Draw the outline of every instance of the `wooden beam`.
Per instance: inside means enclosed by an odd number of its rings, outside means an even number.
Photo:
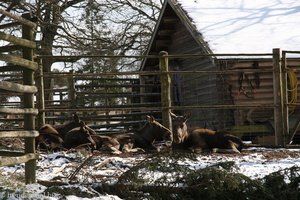
[[[159,30],[158,33],[159,36],[168,36],[174,33],[175,32],[177,32],[173,29],[162,29],[164,30]]]
[[[35,183],[36,181],[36,160],[33,159],[28,162],[25,163],[25,180],[26,184]],[[23,72],[23,83],[24,85],[28,85],[35,88],[34,85],[34,71],[29,69],[24,69]],[[35,128],[35,118],[34,116],[29,114],[25,114],[24,117],[24,129],[28,131],[34,130]],[[25,153],[28,154],[34,154],[36,153],[35,144],[35,139],[31,137],[32,138],[25,138]],[[23,103],[25,108],[34,108],[34,94],[32,93],[25,93],[23,97]],[[30,27],[23,25],[22,28],[22,38],[32,41],[34,40],[34,36],[33,35],[34,31],[32,27]],[[30,61],[31,63],[33,60],[34,52],[32,48],[24,48],[23,53],[23,58]],[[31,14],[27,13],[22,15],[22,18],[30,19],[30,15]],[[34,70],[38,70],[38,65],[39,64],[35,63],[36,65]]]
[[[37,25],[31,21],[27,19],[24,19],[24,18],[13,14],[4,10],[0,9],[0,14],[2,14],[16,20],[17,21],[22,24],[32,28],[36,28]]]
[[[37,115],[38,113],[38,109],[30,108],[6,108],[0,107],[0,113],[15,114],[30,114]]]
[[[34,49],[36,48],[36,43],[33,41],[32,41],[25,39],[19,38],[12,35],[7,34],[1,31],[0,32],[0,39],[10,42],[17,45]]]
[[[37,88],[34,86],[24,85],[16,83],[12,83],[7,81],[0,81],[0,89],[8,91],[11,91],[19,93],[35,93],[37,92]]]
[[[274,119],[275,139],[275,145],[280,146],[284,146],[284,140],[285,142],[284,135],[284,129],[283,120],[284,122],[283,115],[283,107],[282,86],[282,82],[281,61],[281,50],[279,49],[273,49],[273,71],[274,69],[273,76],[273,86],[274,106],[275,104],[274,111]]]
[[[38,64],[35,62],[27,60],[26,59],[15,56],[3,54],[0,54],[0,60],[7,62],[14,63],[14,64],[22,66],[26,68],[34,71],[38,68]]]
[[[42,61],[43,60],[39,59],[39,67],[35,74],[35,83],[38,90],[38,91],[36,95],[36,107],[40,109],[45,109],[45,100],[44,96],[45,96],[44,82],[43,71]],[[45,112],[39,112],[37,116],[37,127],[42,127],[45,123]]]
[[[170,17],[163,17],[162,22],[165,24],[175,24],[180,20],[178,18]]]
[[[21,130],[23,131],[0,131],[0,138],[33,138],[38,136],[39,134],[39,132],[37,131],[28,131],[30,130],[25,131]]]
[[[170,74],[166,73],[168,72],[169,65],[168,67],[168,53],[164,51],[163,51],[158,54],[161,56],[159,64],[161,74],[160,78],[161,84],[161,104],[163,108],[162,111],[162,124],[166,127],[172,132],[172,122],[170,114],[171,108],[170,110],[171,104],[171,79]]]
[[[282,54],[281,63],[281,102],[282,112],[283,118],[282,116],[283,135],[283,145],[285,146],[291,142],[292,138],[290,138],[289,125],[289,110],[288,101],[289,103],[288,96],[288,73],[287,75],[288,70],[286,64],[287,66],[286,53]]]
[[[25,163],[31,160],[35,160],[38,159],[38,155],[35,153],[30,153],[22,156],[14,157],[1,157],[0,162],[0,166],[6,166],[15,165],[23,163]]]
[[[17,36],[10,35],[5,33],[1,31],[0,32],[0,39],[10,42],[14,44],[26,47],[33,49],[37,48],[36,47],[36,43],[33,41],[28,40],[16,37]]]

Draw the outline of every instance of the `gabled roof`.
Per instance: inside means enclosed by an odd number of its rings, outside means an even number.
[[[162,40],[158,33],[163,26],[164,17],[170,13],[169,8],[172,9],[176,16],[187,29],[195,40],[202,48],[204,52],[211,53],[271,53],[273,48],[280,48],[284,50],[300,50],[300,0],[165,0],[162,9],[147,50],[146,55],[157,53],[163,49],[157,48],[157,40]],[[148,59],[144,59],[141,68],[143,70]]]
[[[161,51],[167,51],[168,41],[166,38],[165,34],[161,35],[158,33],[161,31],[166,33],[170,32],[171,35],[173,31],[169,28],[165,28],[167,22],[167,27],[169,27],[172,23],[176,23],[177,19],[181,21],[185,26],[195,40],[202,48],[204,52],[208,53],[212,53],[206,43],[203,39],[201,33],[198,32],[196,26],[192,23],[191,19],[187,16],[185,11],[177,4],[176,0],[165,0],[165,1],[161,9],[159,17],[155,27],[151,38],[149,44],[145,53],[145,55],[153,54],[157,54]],[[145,66],[148,59],[144,59],[141,66],[140,70],[143,70]],[[157,42],[161,42],[166,43],[161,45]],[[175,24],[173,25],[173,29],[175,29]],[[169,12],[171,8],[172,12]]]
[[[300,0],[166,0],[170,3],[183,9],[186,13],[187,17],[191,19],[198,32],[202,34],[203,38],[208,44],[209,48],[215,53],[268,53],[274,48],[280,48],[286,50],[300,50]]]

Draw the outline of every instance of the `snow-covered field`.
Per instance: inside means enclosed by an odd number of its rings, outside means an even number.
[[[38,183],[26,185],[24,183],[24,164],[14,166],[0,167],[0,199],[27,199],[60,199],[63,197],[66,199],[121,199],[117,196],[113,195],[99,194],[90,186],[94,184],[105,183],[112,184],[116,182],[120,176],[134,166],[146,159],[149,159],[154,155],[150,154],[134,154],[112,155],[100,153],[100,152],[92,154],[87,151],[78,151],[76,152],[68,152],[40,153],[40,157],[37,164],[37,177]],[[300,167],[300,149],[277,149],[255,148],[249,148],[242,152],[242,154],[221,154],[213,153],[197,154],[193,160],[185,156],[176,161],[179,165],[185,166],[193,170],[204,168],[221,162],[234,161],[236,166],[235,172],[244,174],[252,179],[258,179],[277,171],[295,166]],[[140,176],[146,177],[154,183],[156,179],[160,178],[162,174],[154,169],[151,171],[140,170]],[[58,193],[47,189],[51,186],[57,186],[56,191],[62,190]],[[169,177],[172,178],[172,173]]]

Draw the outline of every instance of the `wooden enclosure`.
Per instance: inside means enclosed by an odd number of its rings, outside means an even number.
[[[160,87],[160,85],[150,84],[140,84],[139,75],[140,71],[116,72],[92,73],[84,73],[72,70],[69,72],[65,72],[45,73],[39,76],[37,82],[38,88],[43,88],[43,81],[48,80],[54,82],[54,88],[50,89],[42,89],[38,91],[44,91],[45,95],[39,93],[37,99],[40,115],[37,123],[39,127],[45,123],[63,123],[71,118],[71,114],[76,112],[82,120],[86,122],[91,127],[100,134],[107,134],[137,130],[146,121],[146,115],[151,115],[156,116],[158,120],[161,120],[161,102],[141,103],[140,99],[145,98],[153,98],[158,97],[162,94],[156,92],[150,93],[142,93],[143,88],[153,88]],[[66,82],[63,87],[55,85],[55,82],[59,82],[63,76]],[[44,96],[49,96],[50,99],[40,100]],[[41,59],[47,59],[46,57],[40,56]],[[152,73],[159,77],[159,73]],[[101,58],[106,56],[96,56]]]
[[[280,49],[275,49],[269,54],[196,54],[170,55],[166,52],[162,52],[158,55],[145,56],[146,59],[156,60],[160,70],[95,73],[80,73],[72,72],[45,74],[39,78],[59,78],[63,77],[68,79],[68,86],[64,88],[55,88],[45,92],[53,92],[60,98],[56,100],[37,101],[46,103],[40,111],[46,114],[46,122],[55,123],[63,122],[69,119],[72,112],[77,112],[80,116],[84,120],[100,134],[131,131],[143,124],[145,115],[154,115],[166,126],[171,128],[171,121],[169,117],[169,112],[192,113],[192,118],[188,124],[193,127],[203,127],[213,123],[221,126],[208,128],[228,130],[248,141],[263,136],[258,143],[266,145],[275,145],[284,146],[288,144],[297,133],[299,122],[297,103],[298,90],[290,82],[290,73],[299,63],[299,59],[285,59],[286,50],[282,53]],[[224,56],[236,57],[233,59],[218,59],[214,61],[215,68],[211,69],[187,70],[169,70],[173,64],[172,60],[176,59],[187,63],[191,60],[216,58]],[[206,88],[206,82],[213,88],[215,92],[210,91],[210,87]],[[97,84],[91,80],[100,80]],[[294,77],[294,81],[298,81],[298,77]],[[207,81],[206,77],[213,77]],[[179,77],[180,82],[175,81]],[[259,55],[264,58],[258,59]],[[293,95],[294,101],[290,100]],[[269,137],[273,138],[270,143]],[[211,84],[214,79],[215,83]],[[115,88],[119,88],[116,92]],[[205,124],[205,120],[209,122]]]
[[[8,97],[12,97],[17,96],[22,99],[22,105],[18,108],[14,106],[1,105],[0,110],[0,116],[4,116],[8,119],[12,116],[13,121],[17,116],[22,115],[23,126],[18,129],[10,128],[8,129],[4,127],[0,129],[0,138],[25,138],[25,152],[5,151],[0,151],[0,166],[7,165],[13,165],[23,163],[25,163],[25,183],[32,183],[36,182],[36,177],[35,172],[37,155],[35,149],[35,137],[39,135],[35,128],[35,116],[38,112],[38,110],[34,108],[34,95],[37,91],[37,89],[34,85],[34,71],[38,68],[38,64],[34,60],[34,51],[36,47],[33,36],[36,26],[36,24],[30,21],[31,17],[30,14],[23,14],[22,17],[14,15],[0,9],[0,14],[13,18],[15,22],[8,24],[1,25],[0,28],[7,28],[13,26],[21,26],[22,30],[22,38],[7,34],[1,31],[0,34],[0,40],[7,41],[7,45],[2,46],[0,49],[0,60],[7,62],[0,67],[1,80],[0,83],[0,92],[2,100]],[[19,77],[19,79],[15,79],[11,77]],[[1,127],[3,126],[3,122],[1,119]],[[7,52],[11,53],[8,56]]]
[[[192,117],[189,121],[189,126],[196,127],[206,127],[214,129],[228,130],[241,137],[245,140],[252,140],[262,136],[258,143],[265,145],[275,145],[274,133],[278,130],[286,135],[283,117],[275,118],[276,114],[287,108],[288,104],[279,105],[283,100],[275,96],[279,90],[282,95],[285,90],[281,91],[281,85],[276,88],[274,83],[284,83],[281,73],[278,77],[275,68],[281,67],[282,56],[276,61],[276,54],[246,55],[230,55],[236,57],[241,56],[243,59],[218,59],[215,63],[217,70],[204,69],[196,70],[172,70],[173,60],[194,60],[223,55],[207,54],[168,55],[162,52],[160,56],[154,55],[144,57],[157,60],[160,70],[150,71],[138,71],[95,73],[59,72],[36,75],[36,81],[38,88],[42,88],[42,79],[59,79],[64,78],[67,82],[64,87],[54,88],[49,90],[39,89],[36,102],[40,112],[37,122],[37,128],[45,123],[63,123],[71,119],[71,113],[76,112],[80,117],[100,134],[108,134],[131,131],[139,128],[144,122],[146,115],[154,115],[158,120],[162,120],[166,126],[171,127],[168,112],[171,111],[181,113],[192,113]],[[285,118],[289,123],[289,132],[293,133],[297,139],[296,129],[298,108],[294,106],[293,113],[289,112],[289,119]],[[216,80],[214,85],[217,92],[212,94],[216,101],[211,101],[210,91],[205,90],[206,77],[214,77],[210,80]],[[297,59],[287,59],[287,68],[291,69],[298,64]],[[43,92],[51,94],[56,98],[45,100],[40,98]],[[255,88],[255,77],[259,72],[260,88]],[[269,57],[257,61],[257,56]],[[181,81],[178,87],[176,80],[179,76]],[[221,124],[220,128],[209,124]],[[287,96],[291,96],[291,92],[287,90]],[[273,136],[271,143],[267,137]],[[256,57],[244,59],[243,56]],[[253,69],[253,63],[256,63],[257,67]],[[100,82],[92,82],[96,79]],[[161,111],[166,114],[162,116]],[[198,90],[199,86],[204,87]],[[249,85],[249,81],[254,82]],[[179,98],[181,102],[177,103]],[[179,94],[182,96],[174,96]]]

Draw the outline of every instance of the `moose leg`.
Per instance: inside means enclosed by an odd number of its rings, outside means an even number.
[[[141,148],[135,147],[137,148],[133,148],[134,146],[134,144],[132,143],[127,143],[129,144],[124,144],[124,147],[123,145],[122,151],[127,153],[132,152],[136,152],[140,151],[141,152],[145,152],[145,150]]]
[[[123,153],[117,148],[112,146],[108,148],[110,149],[110,150],[112,154],[118,155]]]
[[[229,145],[228,148],[224,149],[222,149],[216,148],[215,151],[217,153],[236,153],[240,154],[240,152],[237,148],[236,145],[237,144],[231,141],[229,141]]]
[[[237,144],[233,142],[231,142],[231,147],[233,151],[233,152],[241,154],[239,153],[241,153],[237,148]]]

